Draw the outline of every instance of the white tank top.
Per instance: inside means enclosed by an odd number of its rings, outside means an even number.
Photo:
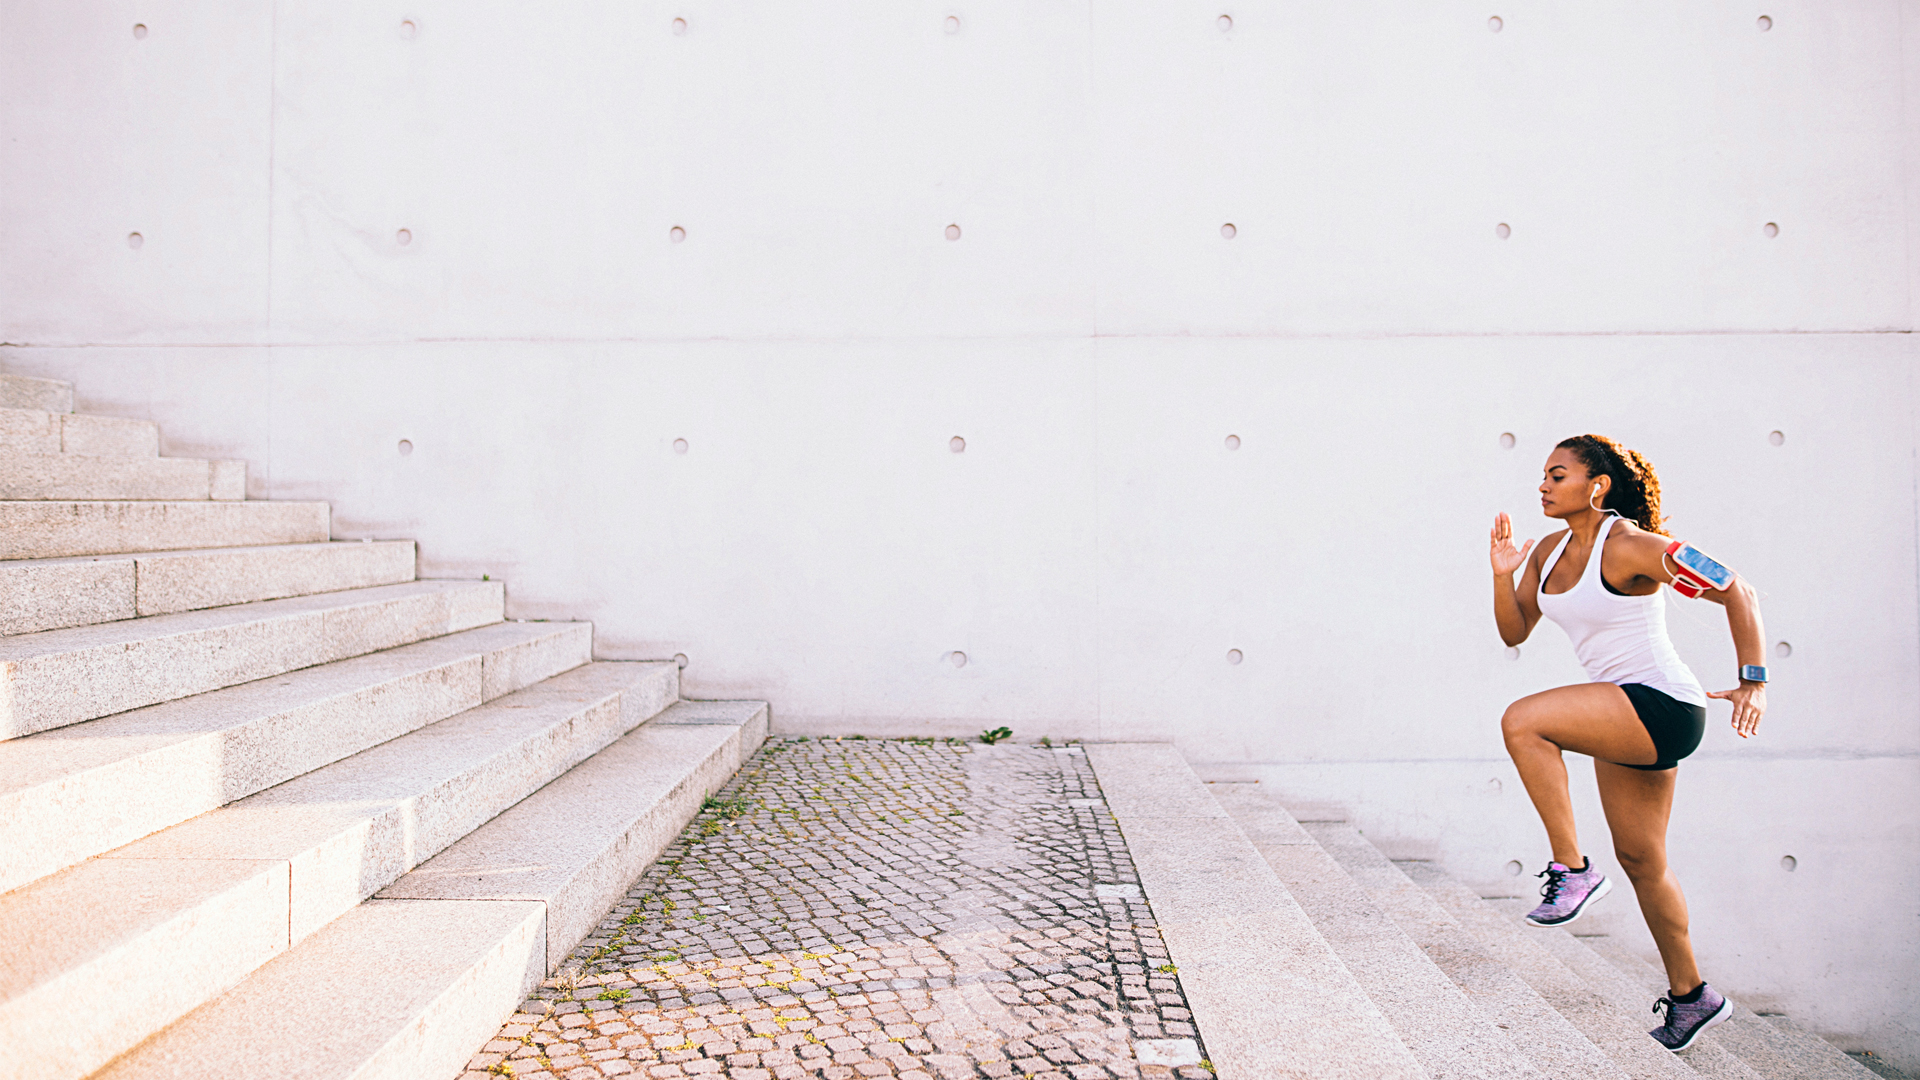
[[[1571,538],[1571,530],[1543,565],[1537,599],[1540,611],[1567,631],[1576,654],[1592,681],[1618,684],[1640,683],[1661,691],[1678,700],[1705,707],[1708,699],[1699,683],[1672,646],[1666,629],[1664,589],[1645,596],[1624,596],[1608,591],[1602,580],[1602,547],[1620,518],[1609,518],[1603,525],[1603,535],[1591,553],[1579,582],[1562,594],[1547,594],[1544,585]]]

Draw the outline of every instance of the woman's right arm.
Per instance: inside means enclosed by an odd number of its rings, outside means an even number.
[[[1521,547],[1514,547],[1511,519],[1504,511],[1497,514],[1490,538],[1490,557],[1494,580],[1494,615],[1501,638],[1508,646],[1517,646],[1527,639],[1540,618],[1536,597],[1538,582],[1538,560],[1528,558],[1536,543],[1530,539]],[[1513,574],[1524,565],[1525,572],[1518,587],[1514,583]]]

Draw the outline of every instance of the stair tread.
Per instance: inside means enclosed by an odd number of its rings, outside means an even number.
[[[0,893],[95,855],[590,660],[590,624],[500,623],[0,742]]]
[[[175,943],[182,930],[212,923],[246,938],[278,933],[282,948],[299,942],[360,904],[366,897],[663,709],[673,699],[678,671],[673,664],[598,663],[585,666],[425,727],[0,896],[0,955],[56,957],[19,974],[0,1001],[0,1041],[25,1040],[39,1017],[76,1007],[102,981],[110,982],[125,1011],[90,1025],[81,1044],[50,1047],[53,1056],[78,1060],[112,1042],[122,1050],[239,980],[266,958],[251,954],[250,967],[204,944],[184,951]],[[120,885],[131,872],[201,883],[157,908],[125,909]],[[42,919],[13,916],[48,907],[53,896],[75,910],[56,927]]]
[[[6,664],[0,683],[0,735],[15,736],[90,719],[498,621],[504,599],[499,582],[417,581],[125,620],[0,638],[0,664]]]
[[[258,971],[234,988],[109,1064],[95,1080],[192,1077],[208,1080],[252,1080],[265,1074],[290,1080],[413,1080],[454,1075],[544,975],[543,905],[535,902],[373,900],[366,902]]]
[[[99,457],[158,457],[158,427],[153,422],[90,414],[61,413],[38,409],[25,409],[0,406],[0,450],[36,453],[71,453]]]
[[[1790,1025],[1780,1025],[1742,1005],[1736,997],[1733,1017],[1710,1032],[1717,1042],[1767,1080],[1865,1080],[1876,1075],[1825,1040]],[[1587,940],[1588,946],[1649,993],[1655,996],[1666,993],[1666,976],[1630,951],[1624,944],[1605,937]]]
[[[73,406],[72,384],[63,381],[29,376],[0,373],[0,406],[45,411],[62,414],[71,413]]]
[[[1620,1078],[1627,1074],[1519,976],[1490,954],[1476,937],[1347,822],[1308,822],[1303,826],[1497,1026],[1501,1027],[1516,1047],[1522,1047],[1538,1069],[1556,1077]]]
[[[1307,1075],[1377,1080],[1420,1077],[1423,1069],[1275,875],[1170,744],[1108,743],[1085,748],[1107,801],[1125,836],[1136,868],[1210,1057],[1224,1076]]]
[[[187,458],[120,455],[94,456],[63,452],[39,453],[0,446],[0,498],[11,500],[116,500],[139,501],[234,500],[245,498],[244,463]],[[240,479],[236,485],[225,472],[238,469]]]
[[[1434,1080],[1466,1080],[1490,1076],[1539,1077],[1543,1075],[1426,955],[1283,807],[1250,784],[1213,784],[1210,790],[1272,867],[1339,956]]]
[[[414,581],[412,541],[346,542],[324,541],[316,543],[261,545],[0,561],[0,635],[15,635],[282,598]]]
[[[329,537],[329,507],[325,502],[230,501],[35,500],[31,501],[0,501],[0,559],[20,559],[146,551],[326,541]]]

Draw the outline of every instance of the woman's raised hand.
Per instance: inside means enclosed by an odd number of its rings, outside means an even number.
[[[1525,562],[1535,543],[1531,538],[1518,548],[1514,547],[1512,525],[1508,514],[1503,511],[1497,514],[1491,533],[1490,560],[1495,574],[1510,578]]]

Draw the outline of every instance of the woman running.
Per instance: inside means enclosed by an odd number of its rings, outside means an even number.
[[[1666,1008],[1665,1022],[1650,1034],[1670,1050],[1687,1049],[1702,1030],[1730,1016],[1733,1005],[1701,979],[1691,947],[1685,898],[1668,865],[1665,837],[1677,779],[1677,762],[1697,749],[1704,732],[1708,697],[1732,702],[1732,728],[1743,738],[1753,735],[1766,707],[1762,625],[1755,593],[1742,578],[1703,595],[1726,608],[1742,676],[1737,688],[1708,694],[1677,655],[1667,635],[1662,586],[1676,580],[1662,524],[1658,479],[1645,458],[1605,437],[1588,434],[1563,440],[1547,460],[1540,489],[1544,513],[1567,524],[1534,550],[1533,540],[1516,549],[1509,516],[1498,513],[1491,534],[1495,618],[1501,637],[1510,647],[1525,642],[1544,613],[1567,632],[1591,682],[1533,694],[1510,705],[1501,721],[1505,743],[1548,834],[1553,860],[1544,873],[1543,902],[1526,919],[1540,926],[1565,926],[1611,890],[1611,883],[1583,854],[1577,836],[1562,751],[1591,755],[1618,862],[1630,878],[1668,974],[1669,990],[1653,1009]],[[1517,588],[1512,575],[1525,565]]]

